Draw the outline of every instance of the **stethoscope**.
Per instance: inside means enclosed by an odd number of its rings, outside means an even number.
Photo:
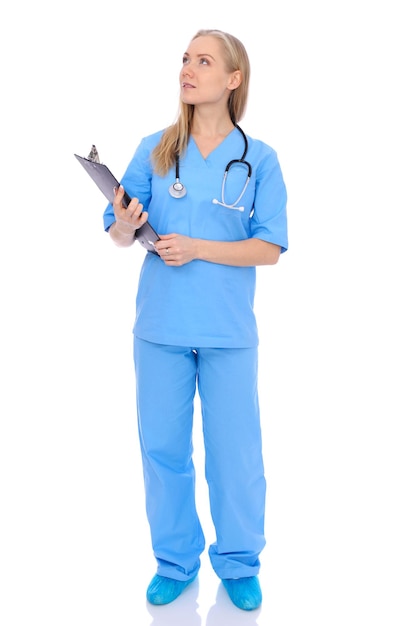
[[[244,141],[244,150],[240,159],[231,160],[226,166],[223,177],[221,195],[221,201],[215,199],[211,200],[213,204],[217,204],[227,208],[242,211],[244,211],[244,207],[240,206],[236,206],[240,201],[244,194],[249,183],[252,173],[252,168],[250,163],[245,160],[248,148],[248,143],[246,135],[236,123],[235,126],[240,132]],[[240,164],[245,165],[248,171],[247,178],[241,193],[233,204],[227,204],[225,201],[225,186],[228,173],[230,169],[234,164]],[[185,196],[187,192],[184,184],[180,180],[180,176],[179,171],[180,167],[179,162],[179,156],[177,153],[175,156],[175,181],[169,188],[170,195],[174,198],[181,198]]]

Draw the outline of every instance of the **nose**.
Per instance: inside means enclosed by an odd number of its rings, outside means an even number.
[[[191,66],[191,63],[188,63],[184,65],[181,71],[181,76],[185,77],[189,77],[193,75],[193,70]]]

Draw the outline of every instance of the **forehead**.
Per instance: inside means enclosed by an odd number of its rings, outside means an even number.
[[[215,37],[208,35],[198,37],[190,42],[187,49],[186,53],[190,55],[203,55],[207,54],[218,60],[223,59],[224,55],[222,46],[220,41]]]

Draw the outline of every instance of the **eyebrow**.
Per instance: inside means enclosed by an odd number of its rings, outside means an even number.
[[[210,54],[206,53],[201,53],[196,55],[198,58],[203,57],[209,57],[214,60],[216,59]],[[190,56],[189,53],[185,52],[184,55],[185,56],[189,57]]]

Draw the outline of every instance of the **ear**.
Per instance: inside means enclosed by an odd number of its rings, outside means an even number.
[[[231,90],[238,88],[242,81],[242,75],[240,70],[235,70],[230,76],[228,87]]]

